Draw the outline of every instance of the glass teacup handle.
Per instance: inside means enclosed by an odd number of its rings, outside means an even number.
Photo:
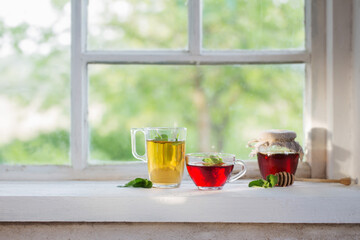
[[[236,159],[235,162],[235,164],[241,165],[242,166],[242,170],[240,172],[233,176],[232,175],[228,181],[229,182],[233,182],[240,178],[241,177],[246,173],[247,169],[245,163],[243,161]]]
[[[143,133],[144,133],[146,139],[146,137],[145,130],[142,128],[132,128],[131,131],[131,141],[132,149],[132,153],[134,157],[145,162],[147,161],[146,158],[146,153],[143,155],[139,155],[136,150],[136,133],[139,131]]]

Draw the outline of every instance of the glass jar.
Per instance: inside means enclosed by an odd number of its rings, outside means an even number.
[[[259,168],[261,174],[264,179],[270,174],[275,174],[279,172],[285,171],[295,175],[299,159],[303,159],[303,152],[302,148],[299,143],[295,141],[296,133],[292,131],[284,130],[269,130],[261,133],[259,137],[249,142],[248,146],[252,148],[251,156],[257,156]]]

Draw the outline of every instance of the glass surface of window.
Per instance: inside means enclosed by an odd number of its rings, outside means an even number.
[[[90,0],[88,8],[88,45],[90,49],[104,49],[102,50],[116,49],[120,50],[129,49],[185,49],[187,42],[187,6],[185,0],[112,0]]]
[[[130,135],[130,127],[187,127],[186,152],[217,151],[237,154],[242,159],[249,159],[250,149],[246,148],[247,142],[258,135],[260,130],[273,129],[290,129],[298,133],[298,141],[303,139],[302,131],[303,127],[302,109],[304,82],[304,65],[232,65],[210,66],[182,66],[146,65],[142,66],[120,65],[91,65],[89,69],[90,78],[89,105],[89,119],[91,130],[91,163],[113,162],[135,160],[131,154]],[[139,146],[143,146],[143,142],[138,142]]]
[[[0,104],[2,111],[0,122],[0,164],[69,164],[70,95],[70,1],[52,1],[48,0],[36,1],[29,1],[13,0],[1,5],[0,13]]]
[[[229,0],[225,1],[209,0],[205,0],[203,6],[203,30],[204,48],[209,49],[303,49],[305,41],[304,14],[304,0]]]

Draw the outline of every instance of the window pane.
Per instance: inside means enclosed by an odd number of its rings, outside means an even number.
[[[303,49],[305,36],[304,23],[304,0],[229,0],[225,1],[209,0],[205,0],[203,8],[203,20],[204,34],[203,39],[204,47],[210,49],[277,49],[298,48]]]
[[[184,49],[187,44],[187,11],[186,0],[90,0],[88,8],[88,45],[90,49],[154,49],[171,48]]]
[[[261,130],[278,128],[295,130],[298,134],[298,140],[302,143],[303,136],[302,123],[303,103],[304,65],[260,65],[226,66],[173,66],[89,65],[90,80],[89,99],[89,118],[91,129],[91,163],[99,163],[134,160],[131,153],[130,134],[130,127],[153,127],[176,126],[189,128],[186,144],[186,152],[213,151],[222,151],[236,154],[243,159],[249,159],[250,149],[246,148],[247,142],[256,136]],[[139,146],[144,144],[140,141]]]
[[[13,0],[1,5],[0,12],[0,107],[2,113],[0,120],[0,163],[7,164],[69,164],[69,158],[69,79],[70,66],[69,61],[70,31],[70,2],[66,0],[55,1],[47,0],[30,1],[18,0]]]

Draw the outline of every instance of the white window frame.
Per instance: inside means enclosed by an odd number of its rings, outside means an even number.
[[[147,174],[146,163],[124,163],[117,165],[88,165],[89,148],[88,103],[88,77],[87,66],[94,63],[113,64],[251,64],[281,64],[302,63],[306,64],[306,75],[304,95],[304,127],[307,163],[301,163],[298,172],[303,176],[310,176],[309,163],[311,167],[311,176],[324,178],[329,171],[327,162],[336,152],[328,147],[335,143],[338,137],[329,138],[329,119],[334,119],[337,109],[331,110],[331,103],[337,96],[338,92],[329,90],[333,85],[329,86],[327,78],[329,70],[329,55],[336,59],[333,54],[333,49],[326,48],[324,43],[329,43],[329,27],[334,31],[332,36],[336,36],[338,32],[337,26],[325,23],[337,15],[344,17],[349,13],[349,9],[338,10],[334,7],[333,15],[329,16],[333,6],[339,3],[334,0],[305,0],[305,50],[240,50],[218,51],[202,49],[202,0],[188,0],[188,50],[172,50],[112,51],[89,51],[86,46],[87,40],[87,8],[88,0],[71,0],[71,119],[70,150],[71,166],[57,166],[53,165],[39,166],[20,166],[6,165],[0,166],[0,180],[83,180],[90,179],[95,180],[126,179]],[[247,162],[249,171],[246,177],[254,177],[258,175],[257,162]],[[331,126],[338,132],[344,131],[335,124]],[[348,69],[336,69],[340,74]],[[351,33],[343,32],[349,40]],[[340,1],[348,7],[349,3]],[[343,54],[339,51],[334,54]],[[340,97],[348,94],[343,93]]]

